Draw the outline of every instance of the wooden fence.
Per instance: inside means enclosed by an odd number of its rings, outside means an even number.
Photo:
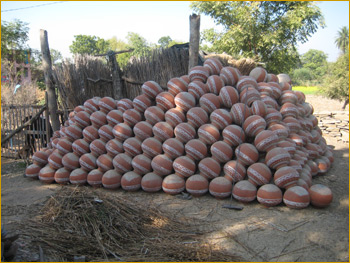
[[[58,89],[61,103],[64,111],[72,111],[76,106],[81,105],[88,99],[96,96],[101,97],[108,96],[113,97],[112,72],[105,59],[101,57],[97,57],[77,55],[73,61],[64,61],[60,66],[54,67],[53,73],[55,82]],[[131,57],[123,71],[119,70],[118,74],[122,85],[123,95],[132,100],[137,96],[141,94],[141,87],[144,82],[151,80],[155,81],[166,90],[167,82],[172,78],[188,74],[189,54],[188,49],[175,45],[174,47],[163,49],[154,49],[147,56],[137,57]],[[236,67],[244,75],[249,75],[250,71],[258,65],[253,59],[242,58],[237,60],[228,55],[220,54],[203,54],[199,58],[199,62],[203,63],[205,59],[212,57],[219,59],[224,66],[229,66]]]
[[[168,81],[172,78],[186,75],[188,70],[188,49],[169,48],[167,49],[154,49],[149,56],[134,58],[129,61],[123,72],[124,87],[126,91],[127,98],[132,99],[141,94],[141,87],[144,82],[151,80],[156,82],[166,89]]]
[[[81,105],[87,100],[95,96],[103,97],[108,96],[112,97],[113,93],[111,75],[111,71],[104,59],[99,57],[76,55],[73,62],[66,60],[64,60],[60,66],[55,66],[53,69],[53,77],[56,83],[57,88],[59,92],[60,101],[64,110],[72,111],[76,106]]]
[[[1,156],[11,158],[21,158],[20,154],[23,149],[29,146],[32,150],[32,153],[43,148],[47,146],[46,143],[50,141],[47,135],[45,110],[32,125],[28,127],[24,128],[7,141],[1,146]],[[41,110],[43,106],[39,105],[1,105],[1,133],[2,139],[6,136],[29,120],[34,116]]]

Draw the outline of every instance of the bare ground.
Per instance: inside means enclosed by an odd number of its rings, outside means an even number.
[[[315,177],[312,182],[326,184],[332,189],[334,196],[333,201],[329,207],[322,209],[315,208],[311,206],[306,209],[300,210],[289,209],[283,205],[271,208],[265,208],[256,202],[249,204],[242,204],[230,199],[218,200],[208,195],[198,198],[187,200],[161,193],[149,194],[141,191],[134,193],[119,190],[107,193],[111,195],[116,195],[124,197],[138,203],[143,203],[148,206],[155,207],[166,214],[176,219],[199,220],[204,223],[203,227],[210,233],[205,237],[211,242],[220,246],[224,251],[241,257],[246,261],[310,261],[349,262],[349,145],[332,138],[325,137],[328,144],[334,147],[335,162],[327,174]],[[54,184],[47,185],[23,177],[25,167],[21,161],[16,161],[2,158],[1,175],[2,223],[10,233],[21,233],[20,223],[27,218],[35,215],[46,200],[62,186]],[[313,105],[315,112],[326,111],[341,111],[341,102],[334,101],[317,96],[307,96],[307,101]],[[19,241],[20,249],[14,261],[38,261],[38,250],[33,251],[27,245],[30,240],[20,237]],[[232,204],[243,206],[243,210],[239,211],[222,208],[224,204]],[[91,190],[96,191],[106,191],[102,189]]]

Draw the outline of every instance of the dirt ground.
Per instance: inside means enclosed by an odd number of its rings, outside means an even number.
[[[189,200],[183,199],[163,193],[149,194],[141,191],[137,192],[126,192],[119,189],[108,194],[121,196],[136,202],[142,202],[163,212],[173,218],[178,219],[200,220],[206,224],[202,226],[210,233],[205,237],[211,242],[218,245],[227,252],[241,257],[246,261],[298,261],[305,262],[326,261],[330,262],[349,261],[349,143],[340,142],[333,138],[324,137],[333,148],[335,160],[331,169],[325,174],[313,178],[313,183],[325,184],[331,188],[334,196],[333,201],[329,207],[322,209],[315,208],[311,206],[305,209],[297,210],[290,209],[283,205],[271,208],[265,208],[256,202],[248,204],[242,204],[230,199],[218,200],[208,194],[202,197]],[[34,215],[48,198],[62,187],[56,184],[45,185],[38,181],[30,180],[23,177],[25,167],[22,161],[16,161],[2,158],[1,167],[1,181],[2,225],[11,233],[21,233],[20,223],[25,219]],[[341,111],[342,103],[317,96],[307,96],[307,101],[313,105],[315,112],[328,111]],[[18,241],[20,248],[14,261],[38,261],[38,254],[34,251],[29,251],[25,243],[29,241],[21,237]],[[222,205],[232,204],[243,206],[243,210],[239,211],[222,208]],[[107,191],[103,189],[91,189],[95,191]]]

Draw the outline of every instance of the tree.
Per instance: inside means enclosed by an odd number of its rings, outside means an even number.
[[[115,36],[108,40],[110,49],[113,51],[120,51],[129,49],[129,47],[127,43],[122,40],[119,39]],[[126,65],[131,55],[130,53],[123,53],[117,55],[117,60],[119,67],[123,69]]]
[[[342,52],[344,54],[349,45],[349,32],[348,27],[344,26],[337,32],[337,36],[335,42],[336,45]]]
[[[106,53],[109,49],[109,45],[108,41],[105,40],[96,36],[84,35],[75,35],[74,37],[75,39],[72,44],[72,45],[69,46],[70,52],[73,54],[86,54],[93,55]]]
[[[119,39],[115,36],[113,37],[112,38],[107,40],[109,44],[110,50],[115,51],[119,51],[128,49],[128,44],[124,41]]]
[[[302,55],[301,59],[302,67],[308,69],[309,69],[312,74],[312,78],[315,79],[320,80],[326,73],[328,64],[327,61],[327,53],[326,55],[323,51],[312,49],[309,50],[309,51]]]
[[[303,85],[309,86],[309,85],[313,80],[313,74],[311,70],[307,68],[301,67],[303,68],[298,68],[294,70],[293,71],[290,76],[291,76],[294,85]]]
[[[134,49],[134,52],[133,50],[132,55],[137,56],[146,56],[150,54],[151,49],[148,44],[145,38],[144,38],[140,35],[137,33],[132,32],[128,32],[126,38],[128,42],[128,45],[129,47]]]
[[[332,99],[345,100],[343,107],[344,110],[349,101],[349,49],[347,48],[344,54],[339,57],[336,62],[335,62],[330,66],[330,70],[325,79],[324,84],[321,90],[326,96]]]
[[[60,63],[62,61],[63,57],[60,51],[54,49],[50,49],[51,58],[53,66],[54,65]]]
[[[203,1],[190,4],[194,11],[203,13],[212,17],[218,25],[223,25],[223,32],[217,32],[212,29],[203,32],[203,40],[211,43],[214,51],[219,52],[225,52],[231,55],[239,55],[245,57],[254,58],[266,63],[267,70],[274,73],[289,72],[298,62],[298,55],[296,46],[298,42],[305,43],[311,35],[316,32],[319,26],[324,27],[324,20],[320,9],[312,2],[282,1],[231,1],[227,2],[215,1]]]
[[[167,48],[172,41],[171,37],[169,36],[165,36],[161,37],[158,41],[158,44],[163,48]]]
[[[29,47],[27,44],[29,37],[28,35],[29,31],[28,23],[22,21],[17,19],[16,18],[13,22],[1,21],[1,55],[2,59],[7,59],[13,61],[23,61],[25,56],[24,52],[15,52],[16,50],[23,51],[29,49]]]

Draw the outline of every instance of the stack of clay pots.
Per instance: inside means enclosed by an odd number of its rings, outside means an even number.
[[[33,157],[33,164],[27,167],[25,176],[39,179],[46,183],[88,185],[110,189],[122,188],[127,191],[136,191],[141,189],[147,192],[156,192],[162,190],[166,193],[175,195],[185,191],[194,196],[200,196],[208,193],[217,198],[232,198],[244,203],[256,201],[266,206],[274,206],[283,202],[290,208],[304,208],[311,204],[318,207],[328,206],[332,200],[332,191],[326,186],[312,183],[313,177],[327,172],[334,160],[332,152],[326,143],[318,126],[318,120],[313,114],[313,107],[305,101],[305,95],[301,92],[292,90],[290,77],[286,74],[274,75],[259,67],[252,70],[248,76],[243,76],[238,69],[231,67],[223,67],[219,60],[211,58],[205,61],[204,66],[197,66],[191,69],[188,75],[170,79],[167,84],[167,90],[163,90],[155,81],[147,81],[142,86],[142,94],[132,100],[128,99],[115,100],[109,97],[94,97],[74,109],[64,127],[54,133],[47,148],[35,153]]]

